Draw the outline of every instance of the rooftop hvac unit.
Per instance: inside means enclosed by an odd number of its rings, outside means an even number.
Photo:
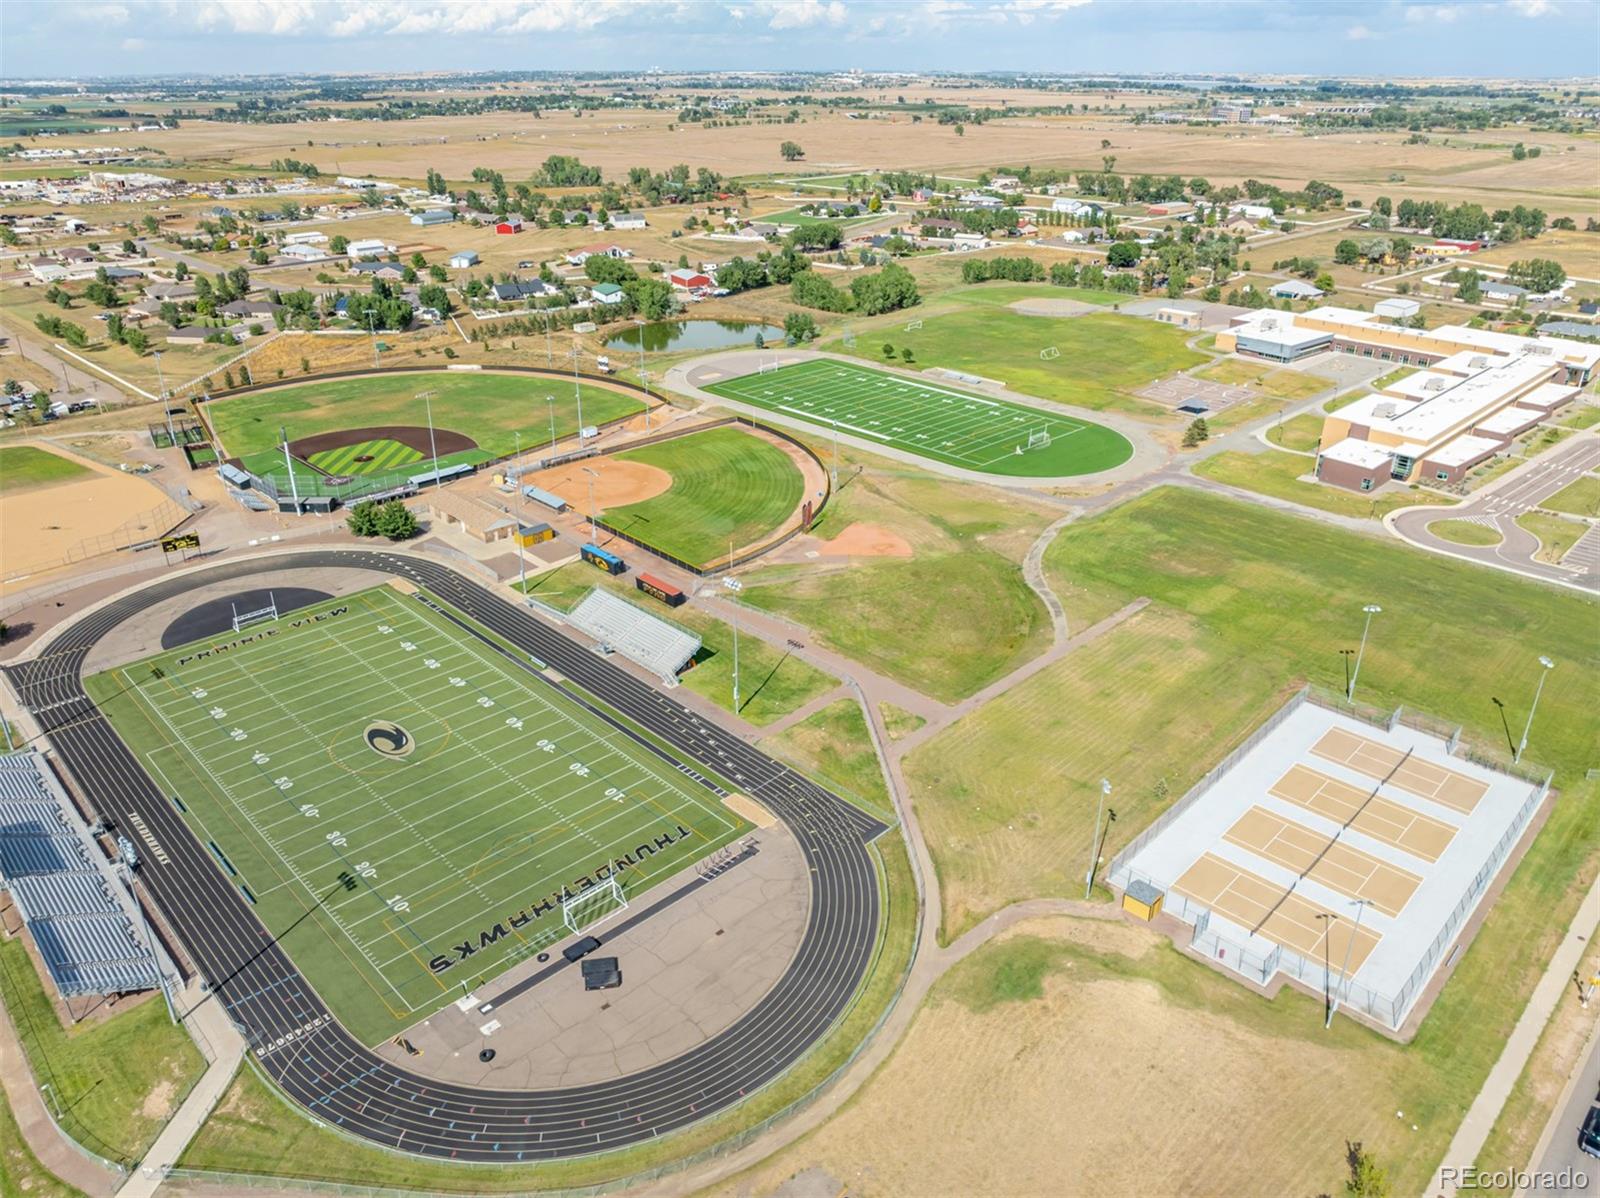
[[[1447,385],[1446,380],[1439,378],[1428,379],[1424,384],[1424,391],[1435,392],[1442,391]]]
[[[1399,410],[1397,404],[1387,402],[1376,405],[1373,410],[1375,416],[1384,419],[1391,419],[1398,414]]]
[[[1261,328],[1265,332],[1276,331],[1278,327],[1278,322],[1276,318],[1268,318],[1262,322]]]
[[[1469,360],[1469,366],[1475,369],[1485,369],[1489,365],[1486,356],[1478,355]]]

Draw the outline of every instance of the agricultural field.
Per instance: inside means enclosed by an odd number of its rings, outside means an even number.
[[[185,817],[346,1027],[369,1045],[406,1028],[473,983],[570,935],[562,899],[616,864],[630,900],[735,837],[749,826],[711,793],[664,764],[436,604],[380,587],[293,613],[258,640],[211,658],[198,643],[93,677],[89,689],[156,779],[185,800]],[[459,969],[451,947],[521,910],[532,917]],[[669,846],[635,861],[630,850],[646,838]]]
[[[706,386],[714,394],[801,420],[818,429],[830,429],[973,472],[1012,477],[1058,478],[1098,472],[1120,465],[1132,455],[1132,447],[1120,433],[1083,420],[831,359],[815,359]]]
[[[430,393],[434,427],[471,439],[477,448],[440,455],[440,463],[479,462],[514,453],[519,431],[525,448],[549,441],[552,410],[557,438],[571,437],[578,429],[578,401],[570,380],[524,374],[481,372],[399,372],[287,384],[232,396],[207,404],[204,411],[226,453],[271,473],[281,467],[280,429],[286,430],[291,443],[315,436],[372,429],[376,440],[389,427],[426,428],[429,416],[421,394]],[[583,423],[596,425],[643,411],[645,404],[634,395],[588,382],[582,388]]]
[[[666,472],[672,479],[667,490],[653,498],[604,510],[606,523],[687,562],[702,565],[766,538],[795,513],[805,495],[804,479],[787,453],[771,441],[732,425],[703,431],[612,455],[618,461],[639,463]]]
[[[998,380],[1011,390],[1079,408],[1151,415],[1166,411],[1130,393],[1156,379],[1205,362],[1207,357],[1186,348],[1187,332],[1162,323],[1106,312],[1067,318],[1026,315],[978,303],[940,314],[899,313],[894,324],[881,319],[870,325],[856,326],[856,348],[830,346],[866,359],[881,358],[881,345],[892,344],[898,354],[909,348],[918,367],[939,366]],[[907,325],[920,318],[922,327],[908,330]]]
[[[91,471],[75,461],[33,446],[0,446],[0,494],[81,480],[91,475]]]

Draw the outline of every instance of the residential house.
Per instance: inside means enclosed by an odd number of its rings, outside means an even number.
[[[194,298],[197,294],[197,288],[192,282],[161,282],[149,284],[145,288],[145,296],[158,301],[171,301],[178,302]]]
[[[452,255],[449,260],[449,266],[454,269],[464,269],[473,267],[479,264],[480,258],[476,251],[469,250],[462,250]]]
[[[291,243],[283,246],[279,252],[279,257],[304,262],[321,261],[328,256],[324,250],[317,245],[309,243]]]
[[[169,329],[165,339],[167,344],[177,346],[196,346],[205,344],[208,338],[219,333],[226,335],[226,331],[211,327],[197,326],[190,326],[181,328]]]
[[[1313,285],[1297,279],[1290,279],[1276,284],[1269,289],[1268,294],[1274,298],[1296,300],[1311,300],[1320,298],[1326,293]]]
[[[610,222],[613,228],[619,230],[632,230],[643,229],[647,227],[646,217],[642,213],[630,212],[612,214]]]
[[[591,288],[591,294],[595,302],[606,305],[612,305],[620,303],[626,298],[621,286],[614,283],[601,283]]]
[[[511,302],[533,298],[540,299],[560,292],[559,288],[550,285],[539,279],[524,281],[514,279],[508,282],[492,285],[492,294],[498,302]]]
[[[376,278],[388,281],[403,281],[405,276],[405,266],[399,263],[382,261],[363,261],[350,264],[350,272],[369,278]]]
[[[446,209],[428,209],[414,215],[409,220],[413,225],[424,226],[440,225],[453,222],[456,218],[454,211]]]
[[[220,314],[237,318],[261,320],[271,320],[281,309],[281,305],[260,301],[237,300],[221,306],[218,310]]]
[[[566,255],[566,261],[575,266],[580,266],[591,256],[604,256],[619,260],[627,259],[632,256],[631,251],[612,243],[597,243],[582,247]]]
[[[369,257],[374,257],[395,252],[395,246],[380,239],[359,239],[348,243],[346,252],[351,260]]]
[[[282,244],[286,246],[299,244],[316,245],[326,244],[329,240],[327,234],[317,231],[299,231],[283,235]]]
[[[962,192],[959,198],[959,204],[964,207],[988,210],[997,210],[1003,206],[1003,202],[999,196],[973,191]]]

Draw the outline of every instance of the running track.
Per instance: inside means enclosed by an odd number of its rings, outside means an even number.
[[[867,846],[886,826],[477,585],[440,566],[408,556],[368,551],[322,550],[230,563],[154,584],[97,609],[47,642],[37,659],[6,670],[65,764],[101,814],[139,843],[134,816],[142,820],[164,853],[141,846],[141,878],[212,988],[250,1041],[265,1072],[311,1114],[359,1137],[426,1156],[500,1162],[546,1160],[614,1149],[656,1137],[728,1107],[781,1074],[822,1037],[851,1001],[872,957],[880,916],[877,878]],[[812,886],[807,932],[790,966],[771,991],[729,1028],[673,1060],[609,1082],[565,1090],[513,1091],[480,1089],[423,1078],[381,1058],[358,1042],[339,1024],[85,694],[80,669],[89,650],[131,615],[200,585],[270,573],[327,567],[375,569],[423,585],[666,741],[678,751],[741,784],[786,823],[801,845]]]

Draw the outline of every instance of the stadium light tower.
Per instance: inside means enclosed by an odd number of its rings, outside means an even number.
[[[598,475],[595,471],[587,467],[581,467],[582,471],[588,476],[589,510],[591,525],[591,543],[598,545],[596,518],[596,511],[594,495],[594,482]]]
[[[438,459],[435,432],[431,415],[431,400],[436,393],[431,390],[425,390],[418,393],[416,398],[423,400],[425,404],[430,442],[430,449],[432,457],[431,464],[434,475],[434,483],[436,487],[441,483],[438,474]]]
[[[161,365],[162,350],[153,351],[158,377],[158,388],[164,411],[164,416],[171,443],[171,447],[176,448],[176,438],[172,423],[167,390]]]
[[[1355,662],[1347,692],[1347,702],[1353,702],[1353,696],[1373,616],[1382,612],[1382,608],[1375,604],[1368,604],[1363,607],[1366,618],[1360,646],[1357,652]]]
[[[1108,779],[1102,779],[1100,783],[1100,798],[1097,810],[1094,835],[1091,846],[1091,859],[1086,875],[1085,900],[1089,900],[1097,867],[1101,840],[1100,827],[1106,799],[1113,789]]]
[[[1331,926],[1341,917],[1335,912],[1317,912],[1315,918],[1324,921],[1324,932],[1323,937],[1325,965],[1325,1027],[1331,1022],[1332,1014],[1331,983]]]
[[[1349,962],[1354,943],[1358,936],[1365,907],[1371,900],[1362,898],[1353,900],[1349,903],[1357,909],[1355,928],[1349,941],[1341,968],[1341,979],[1340,988],[1341,996],[1345,996]],[[1334,1005],[1329,1005],[1325,1014],[1325,1031],[1330,1027],[1334,1009]]]
[[[1555,664],[1548,656],[1541,655],[1538,660],[1543,669],[1539,677],[1534,697],[1521,739],[1513,758],[1514,762],[1520,762],[1520,758],[1527,745],[1534,716],[1546,677]]]
[[[517,525],[516,538],[518,545],[519,571],[519,588],[526,597],[525,550],[523,533],[525,509],[525,497],[522,493],[520,478],[521,474],[520,457],[520,429],[516,433],[516,459],[518,463],[516,484],[517,504]]]
[[[571,345],[570,354],[572,359],[577,413],[579,446],[582,447],[584,436],[584,426],[582,410],[581,381],[579,373],[580,349],[576,341]]]
[[[734,637],[734,652],[732,682],[733,713],[737,716],[740,711],[738,633],[738,609],[736,603],[732,607],[733,612],[732,625]],[[723,580],[723,587],[736,595],[742,590],[742,581],[726,575]]]
[[[556,428],[554,410],[554,399],[552,395],[546,396],[548,406],[551,438],[551,456],[554,457],[556,452]]]

